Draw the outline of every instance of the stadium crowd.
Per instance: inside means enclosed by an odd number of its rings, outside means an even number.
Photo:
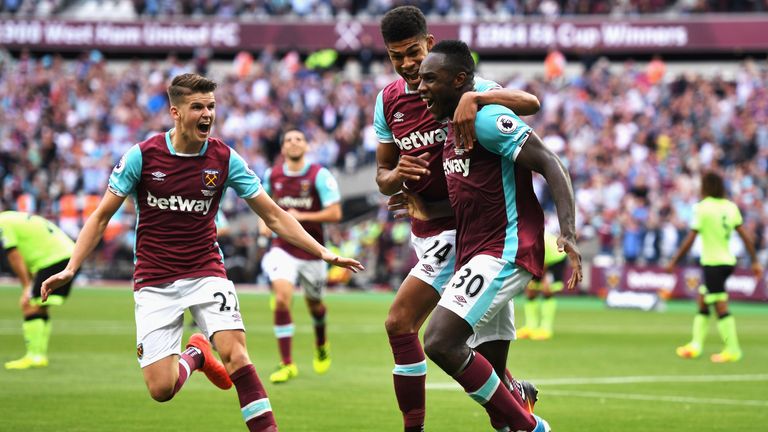
[[[459,0],[224,0],[87,0],[83,1],[61,0],[1,0],[0,12],[22,16],[47,16],[64,13],[78,6],[87,11],[102,9],[120,11],[122,19],[143,16],[180,16],[255,19],[278,16],[324,18],[348,16],[363,17],[378,17],[394,6],[409,4],[419,7],[428,17],[450,19],[501,18],[517,15],[544,16],[603,14],[618,16],[668,13],[675,14],[761,12],[768,10],[768,5],[763,1],[740,0],[732,1],[710,0],[570,0],[483,0],[479,1]]]
[[[766,252],[766,222],[768,218],[768,179],[762,174],[768,170],[768,67],[749,60],[743,63],[734,77],[705,77],[694,74],[671,76],[627,62],[618,70],[612,69],[606,59],[598,61],[580,75],[530,79],[512,76],[503,85],[527,90],[541,98],[542,112],[527,119],[549,147],[560,155],[569,167],[576,192],[580,237],[598,240],[601,253],[631,262],[662,263],[673,254],[690,219],[693,204],[699,200],[698,178],[705,169],[717,168],[725,174],[733,200],[738,204],[763,256]],[[52,55],[41,56],[0,54],[0,168],[3,207],[34,212],[54,219],[73,237],[104,191],[111,167],[132,144],[168,127],[166,84],[169,77],[190,70],[206,71],[205,62],[181,60],[172,55],[164,62],[132,63],[124,67],[111,67],[101,54],[92,51],[69,63]],[[279,56],[267,50],[252,61],[245,53],[237,58],[230,72],[217,78],[217,135],[239,151],[259,175],[263,173],[278,153],[279,132],[287,123],[303,129],[312,145],[310,158],[344,173],[372,163],[377,142],[371,126],[372,109],[377,92],[394,77],[384,60],[374,68],[386,72],[356,76],[333,70],[308,70],[295,52]],[[386,269],[371,277],[382,283],[410,266],[394,250],[407,250],[407,228],[391,220],[385,211],[379,211],[376,216],[333,234],[338,247],[363,252],[368,267]],[[240,266],[245,281],[255,278],[258,250],[255,227],[235,225],[235,232],[251,232],[253,236],[234,236],[222,244],[226,255],[240,257],[229,261]],[[106,235],[102,263],[124,256],[129,272],[134,214],[128,208]],[[239,200],[227,199],[222,207],[234,224],[243,208]],[[554,211],[542,179],[538,191],[545,210]]]

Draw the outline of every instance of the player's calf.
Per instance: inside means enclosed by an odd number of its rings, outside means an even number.
[[[191,336],[187,345],[187,348],[193,347],[199,350],[203,357],[201,369],[212,383],[218,387],[225,390],[231,388],[233,384],[224,366],[214,355],[207,338],[203,334],[197,333]]]

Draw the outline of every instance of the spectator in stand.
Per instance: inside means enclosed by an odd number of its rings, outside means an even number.
[[[555,84],[536,78],[527,81],[516,75],[502,81],[540,96],[543,112],[526,120],[533,128],[546,132],[546,141],[572,171],[582,238],[599,235],[602,252],[622,258],[626,196],[640,178],[647,189],[647,213],[658,215],[668,206],[670,216],[658,222],[663,226],[659,261],[668,260],[685,233],[698,197],[698,180],[705,170],[719,169],[743,212],[745,226],[767,227],[768,214],[768,124],[768,64],[746,60],[733,76],[719,73],[707,77],[691,74],[673,76],[668,69],[656,85],[648,81],[645,67],[627,62],[620,71],[611,70],[609,61],[600,58],[585,74],[567,74]],[[194,70],[195,64],[172,56],[168,62],[133,62],[126,66],[107,67],[108,60],[96,51],[67,62],[56,55],[38,56],[22,50],[16,57],[4,52],[0,66],[0,196],[12,209],[59,217],[65,195],[77,197],[75,210],[55,221],[73,234],[79,230],[87,192],[103,190],[109,168],[131,144],[170,127],[165,116],[157,114],[167,110],[165,87],[171,70]],[[294,54],[287,55],[270,48],[259,54],[249,73],[238,75],[235,67],[214,77],[222,84],[218,92],[223,118],[235,120],[221,136],[261,175],[279,151],[278,130],[284,122],[299,125],[314,144],[307,156],[331,169],[356,169],[365,163],[366,127],[370,125],[369,111],[379,90],[395,76],[383,74],[351,80],[335,72],[318,73],[305,70]],[[225,197],[224,207],[229,216],[248,210],[232,197]],[[655,236],[651,218],[637,221],[641,230]],[[114,241],[130,248],[129,229]],[[132,213],[128,210],[120,222],[125,228],[132,225]],[[636,263],[646,264],[641,247],[647,242],[644,234]],[[542,194],[542,208],[552,209],[551,199]],[[767,254],[765,241],[758,246],[759,254]]]

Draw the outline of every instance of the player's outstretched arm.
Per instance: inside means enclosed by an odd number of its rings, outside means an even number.
[[[683,256],[685,256],[692,246],[698,234],[696,230],[691,230],[687,235],[678,249],[671,259],[666,268],[669,273],[674,272],[676,265]]]
[[[581,255],[576,242],[575,217],[575,205],[574,194],[569,174],[559,157],[545,147],[540,138],[532,131],[514,162],[541,174],[545,178],[555,202],[561,233],[558,239],[558,249],[567,253],[573,272],[566,284],[567,289],[573,289],[582,280],[582,272]]]
[[[401,155],[393,143],[379,143],[376,153],[377,167],[376,181],[381,193],[390,196],[398,192],[402,189],[403,182],[407,180],[417,181],[423,176],[427,176],[431,173],[428,168],[429,164],[429,153],[423,153],[417,157],[409,155]]]
[[[353,259],[341,257],[329,251],[308,234],[296,219],[280,207],[265,193],[261,193],[256,196],[245,200],[251,209],[258,214],[269,228],[280,237],[294,245],[299,247],[333,265],[347,268],[355,272],[365,270],[361,263]]]
[[[454,113],[453,121],[457,147],[472,150],[476,138],[475,123],[478,107],[484,105],[496,104],[504,106],[519,115],[529,115],[536,114],[540,109],[540,103],[537,97],[529,93],[522,91],[503,88],[481,92],[466,92],[461,97]]]
[[[746,230],[743,225],[740,225],[735,228],[737,232],[741,238],[750,256],[751,260],[751,267],[754,274],[757,279],[761,279],[763,273],[763,269],[757,258],[754,241],[752,239],[750,234]]]
[[[44,303],[50,294],[56,289],[66,284],[72,279],[84,260],[93,250],[101,239],[109,221],[114,214],[121,206],[125,198],[116,195],[108,190],[103,197],[95,211],[91,214],[85,223],[76,241],[72,256],[64,270],[50,277],[43,282],[41,289],[41,298]]]

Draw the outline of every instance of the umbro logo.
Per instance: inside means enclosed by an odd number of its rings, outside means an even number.
[[[404,118],[404,114],[403,113],[398,111],[393,115],[394,117],[394,122],[400,122],[404,121],[403,116]]]
[[[421,264],[423,265],[422,271],[423,271],[428,274],[430,274],[434,272],[435,271],[433,267],[430,265],[425,263]]]
[[[153,179],[155,181],[164,181],[164,179],[166,176],[166,174],[160,171],[156,171],[152,173]]]
[[[463,307],[467,302],[465,298],[461,295],[454,295],[454,300],[453,300],[458,306]]]

